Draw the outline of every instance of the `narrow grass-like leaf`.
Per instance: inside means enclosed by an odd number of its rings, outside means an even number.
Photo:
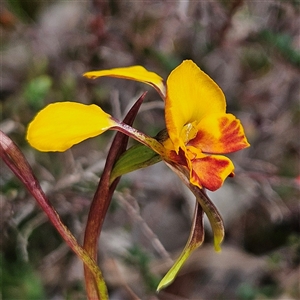
[[[195,250],[203,243],[204,237],[203,214],[204,213],[202,208],[197,201],[196,204],[190,235],[187,243],[184,249],[179,257],[167,273],[160,282],[156,290],[159,291],[167,286],[173,282],[177,274],[184,263],[188,258],[194,250]]]

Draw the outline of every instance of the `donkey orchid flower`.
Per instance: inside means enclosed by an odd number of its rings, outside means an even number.
[[[121,78],[142,82],[154,87],[165,102],[165,117],[166,129],[160,132],[154,139],[128,125],[117,120],[95,105],[87,105],[71,102],[62,102],[50,104],[36,115],[34,119],[29,125],[27,133],[27,140],[33,147],[41,151],[64,151],[86,139],[99,135],[109,129],[119,131],[137,140],[148,148],[140,146],[128,150],[117,161],[110,175],[111,183],[117,177],[126,173],[157,162],[161,159],[178,175],[194,194],[197,200],[193,224],[190,237],[182,253],[169,271],[161,281],[158,287],[159,290],[172,282],[181,266],[191,253],[202,244],[204,238],[203,213],[207,215],[213,229],[215,250],[219,251],[224,235],[223,221],[217,209],[205,193],[205,188],[214,191],[221,187],[226,177],[234,175],[234,166],[231,160],[223,155],[243,149],[249,146],[241,123],[234,115],[226,113],[226,101],[223,93],[216,83],[191,60],[186,60],[173,70],[167,79],[166,86],[160,76],[140,66],[88,72],[83,75],[92,79],[105,76]],[[155,152],[153,157],[151,149]]]
[[[240,150],[249,146],[240,121],[234,115],[226,113],[226,101],[223,93],[216,83],[191,60],[185,60],[169,74],[165,88],[162,77],[140,66],[88,72],[83,75],[92,79],[105,76],[121,78],[143,82],[154,87],[165,101],[165,111],[166,131],[163,139],[154,139],[115,119],[96,105],[87,105],[71,102],[60,102],[51,104],[38,113],[34,120],[28,126],[27,139],[32,146],[41,151],[63,151],[84,140],[100,134],[109,129],[118,130],[132,137],[149,147],[157,153],[169,164],[185,173],[191,183],[201,188],[206,188],[213,191],[219,189],[226,178],[234,174],[234,166],[230,159],[220,154],[225,154]]]
[[[243,128],[240,122],[234,115],[226,113],[226,103],[224,95],[222,91],[212,79],[202,71],[190,60],[184,62],[172,71],[167,80],[167,89],[165,111],[166,126],[169,137],[163,144],[170,151],[167,160],[171,164],[180,165],[186,168],[189,174],[190,182],[200,188],[204,187],[213,191],[218,189],[229,175],[233,175],[234,167],[230,159],[219,154],[231,153],[249,146],[245,136]]]

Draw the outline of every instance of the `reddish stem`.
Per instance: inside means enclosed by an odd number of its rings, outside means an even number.
[[[117,178],[110,186],[110,177],[113,166],[122,153],[126,150],[128,139],[128,137],[122,133],[118,132],[115,137],[110,148],[104,169],[99,183],[90,208],[85,233],[83,247],[94,260],[97,261],[98,240],[106,214],[112,198],[113,193],[118,183],[120,178]],[[98,299],[97,291],[93,277],[89,269],[86,267],[84,268],[85,274],[85,278],[87,293],[90,300]],[[137,101],[127,114],[123,122],[131,126],[146,94],[145,92]]]
[[[47,198],[26,159],[18,147],[14,144],[12,140],[5,135],[1,130],[0,132],[0,154],[3,160],[7,165],[26,187],[29,192],[36,200],[51,222],[65,241],[79,258],[84,262],[85,266],[89,271],[94,280],[99,283],[97,289],[101,291],[106,290],[105,284],[100,271],[95,262],[82,247],[78,244],[76,239],[68,229],[62,222],[58,214]]]

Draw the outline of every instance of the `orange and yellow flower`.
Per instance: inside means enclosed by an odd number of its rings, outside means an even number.
[[[156,138],[150,137],[128,125],[117,120],[95,105],[88,105],[72,102],[60,102],[51,104],[38,113],[34,119],[29,125],[27,133],[27,140],[35,148],[41,151],[64,151],[86,139],[96,136],[109,129],[119,131],[135,139],[157,153],[153,156],[152,150],[132,148],[125,152],[116,163],[110,175],[112,181],[117,177],[128,172],[156,162],[161,158],[173,170],[177,173],[194,194],[197,200],[191,233],[185,248],[170,270],[161,281],[158,287],[159,290],[172,282],[180,268],[192,252],[202,244],[204,238],[203,213],[207,215],[213,230],[215,247],[216,251],[220,251],[220,245],[224,237],[224,228],[222,219],[217,209],[205,193],[204,188],[214,191],[221,187],[226,177],[234,175],[234,166],[231,160],[223,155],[243,149],[249,146],[241,123],[234,115],[226,113],[226,101],[223,93],[216,83],[191,60],[186,60],[173,70],[167,79],[166,85],[160,76],[140,66],[89,72],[83,75],[92,79],[104,76],[108,76],[138,81],[145,83],[154,87],[165,102],[165,117],[166,129],[159,133]]]
[[[222,91],[212,79],[202,71],[191,61],[184,61],[180,66],[173,70],[167,80],[167,89],[165,111],[166,126],[170,138],[165,144],[170,151],[172,159],[170,162],[178,160],[189,170],[189,178],[191,183],[201,188],[204,187],[210,190],[214,190],[218,189],[229,175],[233,174],[234,168],[233,163],[227,157],[220,155],[240,150],[249,146],[245,136],[243,128],[239,120],[232,115],[226,113],[226,103],[224,95]]]
[[[191,184],[214,191],[221,187],[226,178],[234,174],[234,168],[232,160],[220,154],[225,154],[240,150],[249,146],[240,122],[234,115],[226,113],[226,101],[223,93],[216,83],[191,60],[186,60],[173,70],[167,79],[166,86],[160,76],[139,66],[89,72],[83,75],[92,79],[104,76],[123,78],[143,82],[152,86],[157,90],[165,102],[165,118],[167,134],[167,138],[162,141],[158,141],[118,121],[95,105],[87,105],[71,102],[62,102],[51,104],[41,111],[29,125],[27,135],[27,139],[32,146],[41,151],[64,151],[76,144],[88,138],[96,136],[109,129],[119,130],[151,148],[157,153],[169,164],[183,172]]]

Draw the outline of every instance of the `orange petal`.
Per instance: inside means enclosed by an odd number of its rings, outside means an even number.
[[[234,115],[230,114],[213,114],[208,116],[201,120],[197,127],[198,132],[194,138],[188,142],[188,145],[193,146],[199,149],[203,152],[216,154],[229,153],[243,149],[249,146],[249,144],[245,136],[244,130],[242,125],[240,121]]]
[[[142,82],[150,85],[157,89],[159,93],[163,96],[165,95],[165,88],[163,80],[160,76],[153,72],[147,70],[141,66],[133,66],[129,67],[119,68],[115,68],[108,70],[92,71],[84,74],[85,77],[93,79],[104,76],[120,78]]]
[[[192,160],[192,166],[191,177],[190,179],[191,183],[201,188],[203,187],[208,189],[212,191],[219,189],[222,185],[224,181],[229,175],[233,173],[234,167],[233,163],[227,157],[214,155],[208,155],[201,158]]]
[[[226,105],[224,94],[218,86],[209,76],[199,69],[199,68],[195,63],[190,60],[187,60],[182,62],[179,66],[172,71],[167,80],[167,90],[165,114],[166,124],[167,129],[176,151],[183,145],[180,137],[183,127],[187,124],[195,122],[197,123],[207,115],[214,113],[225,113]]]
[[[27,133],[27,139],[31,146],[40,151],[64,151],[76,144],[88,138],[96,136],[102,133],[108,129],[115,126],[116,122],[112,119],[110,115],[104,112],[101,108],[96,105],[88,105],[72,102],[57,102],[49,105],[39,112],[34,119],[29,125]]]

